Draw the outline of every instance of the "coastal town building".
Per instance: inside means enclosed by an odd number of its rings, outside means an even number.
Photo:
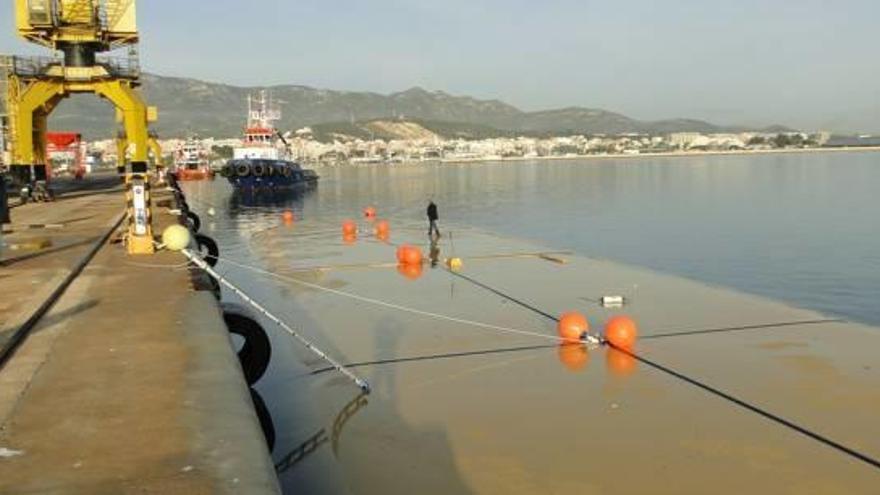
[[[832,137],[827,133],[808,134],[798,133],[773,134],[752,132],[703,134],[699,133],[674,133],[663,135],[631,134],[619,135],[577,135],[540,138],[527,136],[480,139],[444,139],[436,135],[409,139],[367,139],[339,136],[328,142],[316,139],[311,127],[285,133],[284,137],[295,159],[305,163],[318,165],[393,163],[434,161],[445,162],[569,158],[587,156],[642,155],[649,154],[752,151],[764,151],[782,148],[807,148],[824,146]],[[211,156],[217,169],[228,159],[230,150],[238,144],[239,139],[198,138],[203,149]],[[89,142],[89,154],[103,158],[103,162],[112,163],[115,159],[115,143],[112,139]],[[169,155],[181,146],[187,139],[172,138],[161,140],[161,146]]]

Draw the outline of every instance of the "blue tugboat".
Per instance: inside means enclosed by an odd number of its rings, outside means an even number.
[[[304,169],[297,163],[286,160],[258,159],[235,159],[228,162],[224,168],[222,173],[236,190],[259,192],[279,192],[304,187],[310,187],[316,185],[319,178],[315,171],[308,169]]]
[[[305,169],[290,159],[287,143],[274,127],[274,122],[281,118],[281,111],[274,106],[264,90],[257,99],[248,97],[248,123],[241,146],[234,148],[233,158],[223,168],[221,173],[232,185],[236,191],[249,194],[258,193],[268,193],[273,195],[316,185],[320,176],[313,170]]]

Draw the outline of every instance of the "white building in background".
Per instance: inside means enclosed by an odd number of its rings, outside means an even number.
[[[674,147],[685,149],[693,146],[693,143],[704,137],[702,134],[693,132],[688,132],[686,133],[672,133],[669,137],[670,144]]]

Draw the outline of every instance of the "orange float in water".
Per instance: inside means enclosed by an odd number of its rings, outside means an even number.
[[[609,372],[613,375],[621,377],[626,377],[633,374],[637,369],[638,363],[636,359],[630,355],[622,351],[608,347],[606,354],[606,365]]]
[[[358,228],[356,223],[352,220],[347,220],[343,222],[342,227],[343,235],[348,236],[356,236]]]
[[[605,332],[605,339],[614,346],[622,349],[631,350],[635,345],[638,335],[638,330],[635,321],[626,316],[617,316],[607,321]]]
[[[375,208],[371,206],[364,208],[363,212],[365,217],[368,219],[375,219],[377,212]]]
[[[282,214],[282,218],[285,224],[290,224],[294,222],[295,220],[295,216],[292,210],[285,210]]]
[[[390,223],[386,220],[379,220],[375,225],[374,229],[376,234],[379,235],[383,233],[390,233]]]
[[[582,337],[589,331],[589,324],[587,318],[582,314],[575,312],[570,312],[561,316],[558,323],[558,332],[560,337],[566,341],[577,342],[581,341]]]
[[[423,261],[423,255],[420,249],[414,246],[408,245],[401,245],[397,251],[397,259],[400,264],[405,265],[421,265]]]
[[[398,271],[401,275],[410,280],[418,280],[423,274],[423,264],[399,264],[398,267]]]
[[[586,368],[589,361],[589,352],[585,345],[574,343],[567,343],[559,346],[558,351],[558,356],[561,363],[569,370],[573,372],[581,371]]]

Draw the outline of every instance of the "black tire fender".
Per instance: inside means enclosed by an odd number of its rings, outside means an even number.
[[[274,450],[276,441],[276,433],[273,420],[269,410],[262,397],[256,389],[249,388],[254,408],[264,435],[268,449],[271,454]]]
[[[244,338],[244,344],[238,352],[238,356],[246,382],[251,386],[257,383],[263,376],[268,368],[272,355],[271,342],[265,331],[256,320],[244,315],[235,313],[224,313],[223,317],[229,332]]]
[[[187,220],[187,222],[194,233],[199,233],[202,223],[199,216],[193,212],[186,209],[185,213]]]
[[[195,237],[196,244],[200,253],[207,251],[207,253],[204,257],[205,262],[212,268],[216,266],[219,260],[219,247],[215,240],[205,235],[200,234],[196,234]]]

